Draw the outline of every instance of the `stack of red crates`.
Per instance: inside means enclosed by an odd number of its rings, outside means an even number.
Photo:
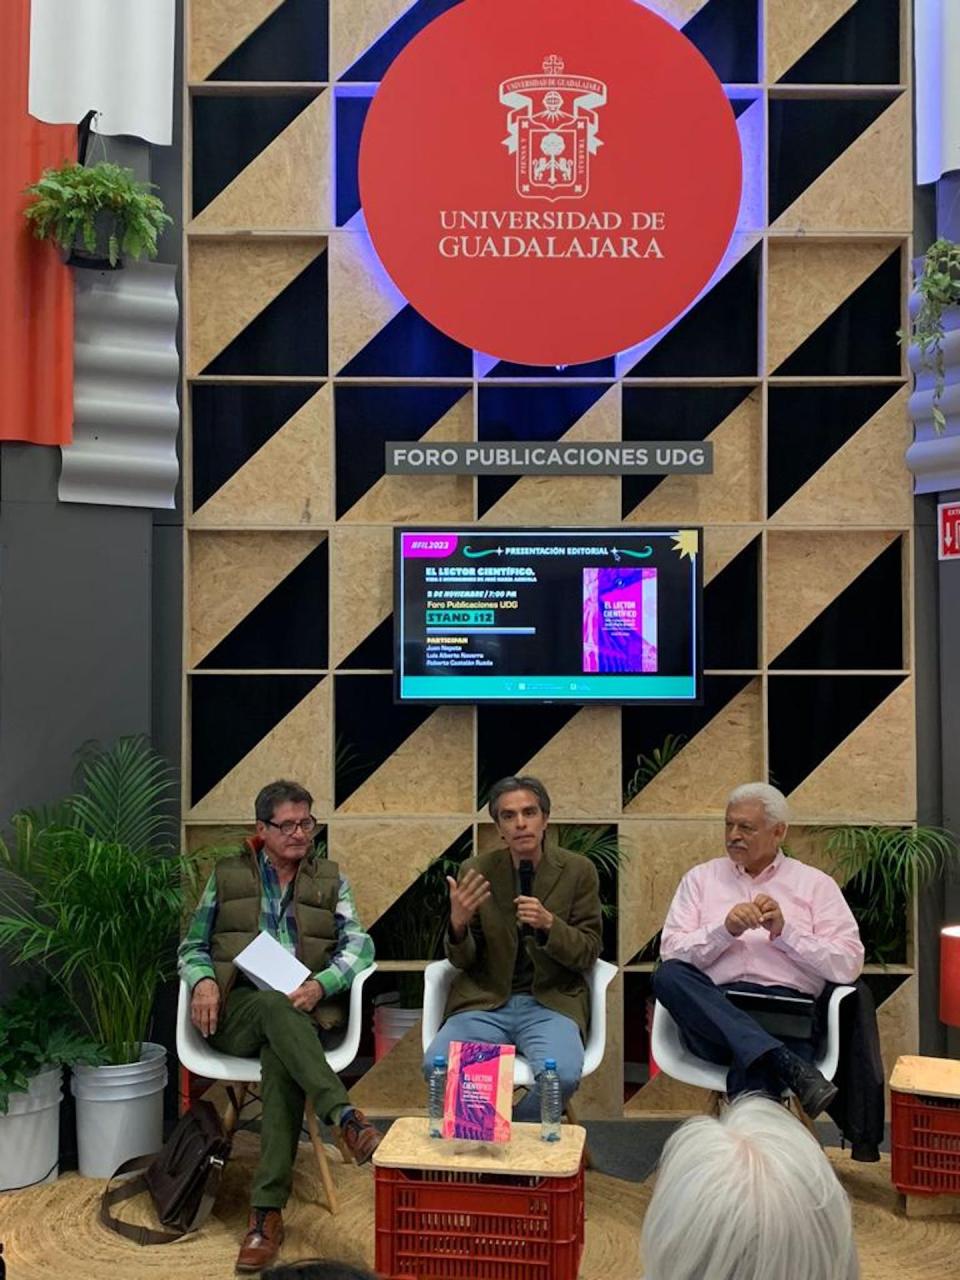
[[[892,1091],[892,1179],[899,1192],[911,1195],[960,1195],[960,1099]]]
[[[391,1280],[576,1280],[584,1241],[584,1169],[569,1177],[536,1177],[458,1173],[376,1167],[375,1172],[377,1238],[376,1243],[376,1270]]]

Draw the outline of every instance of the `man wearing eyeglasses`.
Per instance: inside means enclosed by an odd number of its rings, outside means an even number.
[[[216,1051],[240,1057],[260,1057],[262,1072],[261,1157],[252,1186],[250,1219],[237,1261],[237,1271],[259,1271],[275,1259],[283,1240],[282,1210],[290,1193],[305,1101],[309,1097],[320,1120],[339,1127],[338,1141],[345,1156],[361,1163],[368,1161],[382,1136],[350,1102],[342,1083],[328,1065],[318,1033],[340,1026],[344,1019],[343,997],[356,975],[373,963],[374,945],[358,919],[352,890],[336,864],[318,855],[313,845],[317,827],[310,793],[297,783],[281,780],[265,785],[255,801],[256,834],[240,853],[217,862],[178,953],[180,977],[191,987],[191,1020]],[[232,961],[263,930],[308,966],[312,974],[291,994],[256,989]]]

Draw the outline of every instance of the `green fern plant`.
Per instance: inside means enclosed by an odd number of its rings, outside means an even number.
[[[629,803],[642,790],[680,753],[687,741],[686,735],[668,733],[661,744],[648,754],[638,754],[637,759],[637,767],[626,786],[623,803]]]
[[[52,240],[68,252],[80,244],[90,256],[96,254],[100,230],[107,226],[107,255],[111,266],[116,266],[122,255],[132,258],[157,257],[158,237],[172,221],[159,198],[152,193],[154,184],[140,182],[132,170],[105,161],[88,167],[73,162],[44,170],[39,180],[25,190],[34,199],[23,212],[37,239]]]
[[[615,891],[617,873],[629,855],[619,841],[617,828],[613,826],[570,824],[560,824],[553,830],[557,843],[566,850],[586,856],[597,867],[601,892],[601,909],[604,917],[609,919],[616,915],[616,903],[610,898]]]
[[[912,342],[917,345],[920,355],[920,367],[934,372],[935,378],[932,412],[936,430],[941,433],[946,427],[946,419],[939,403],[944,390],[945,376],[943,345],[944,336],[943,315],[946,308],[960,305],[960,244],[941,237],[930,245],[925,254],[921,271],[915,280],[915,289],[920,298],[920,305],[911,325],[897,332],[900,344]]]

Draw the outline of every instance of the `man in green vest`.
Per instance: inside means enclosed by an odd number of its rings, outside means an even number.
[[[451,1040],[511,1044],[527,1059],[536,1078],[542,1073],[545,1058],[555,1058],[564,1105],[579,1085],[590,1013],[587,974],[598,959],[602,943],[602,916],[596,867],[586,857],[563,849],[547,837],[551,801],[543,782],[529,775],[503,778],[492,786],[487,806],[504,845],[464,861],[457,881],[450,877],[450,918],[445,940],[446,956],[459,971],[449,991],[443,1024],[424,1056],[423,1071],[428,1077],[435,1055],[447,1056]],[[518,1106],[513,1118],[524,1123],[539,1119],[539,1096],[531,1089]]]
[[[237,1261],[237,1271],[259,1271],[275,1259],[283,1240],[282,1210],[289,1197],[305,1102],[309,1099],[321,1121],[338,1126],[338,1141],[345,1156],[361,1164],[370,1158],[382,1136],[351,1103],[342,1083],[327,1063],[318,1033],[338,1026],[345,1019],[342,998],[356,974],[373,963],[374,945],[358,920],[352,890],[336,864],[316,855],[313,840],[317,825],[309,792],[297,783],[281,780],[265,785],[255,801],[256,834],[241,852],[216,863],[179,951],[179,972],[190,988],[192,1023],[218,1052],[241,1057],[260,1057],[262,1072],[261,1157],[252,1186],[250,1219]],[[305,964],[312,975],[290,994],[256,988],[232,962],[260,932],[266,932]]]

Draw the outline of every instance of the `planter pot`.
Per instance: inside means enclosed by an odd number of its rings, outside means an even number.
[[[109,240],[111,235],[118,235],[122,229],[116,216],[112,213],[103,211],[95,215],[94,221],[96,237],[94,250],[88,250],[82,238],[78,236],[65,258],[66,265],[75,267],[98,270],[116,270],[123,267],[123,261],[120,257],[115,264],[111,264],[109,257]]]
[[[58,1178],[59,1116],[62,1093],[62,1067],[53,1067],[39,1072],[31,1078],[29,1091],[11,1094],[7,1116],[0,1116],[0,1191],[54,1181]]]
[[[76,1100],[79,1173],[91,1177],[109,1177],[124,1160],[158,1151],[162,1145],[163,1091],[167,1081],[166,1050],[162,1046],[144,1042],[140,1059],[137,1063],[94,1067],[78,1066],[74,1068],[71,1090]]]
[[[378,1062],[389,1053],[405,1034],[421,1020],[423,1010],[406,1008],[391,1004],[382,1004],[375,1007],[373,1020],[374,1040],[374,1061]]]

